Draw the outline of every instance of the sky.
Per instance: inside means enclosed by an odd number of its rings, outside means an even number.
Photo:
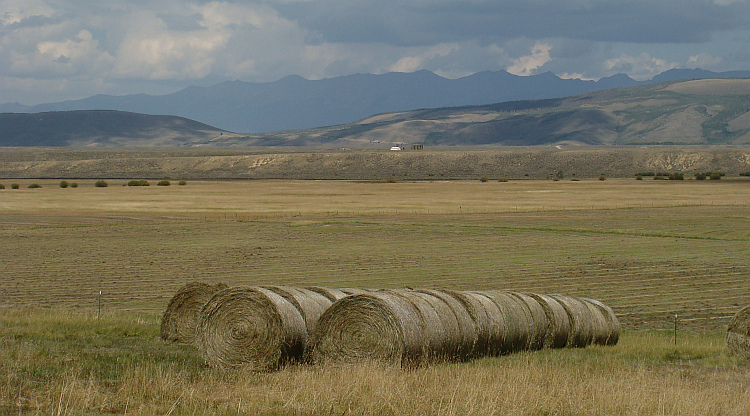
[[[207,86],[230,80],[271,82],[292,74],[314,80],[358,73],[412,72],[425,69],[447,78],[458,78],[478,72],[504,70],[523,77],[550,71],[563,78],[598,79],[622,72],[640,81],[674,68],[700,68],[713,71],[750,70],[750,0],[273,0],[213,1],[187,0],[0,0],[0,103],[17,102],[28,105],[89,97],[96,94],[168,94],[192,85]]]

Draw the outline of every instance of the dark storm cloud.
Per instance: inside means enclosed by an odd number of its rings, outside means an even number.
[[[713,32],[749,27],[750,5],[746,2],[685,0],[577,1],[542,0],[520,1],[505,0],[484,2],[460,1],[414,1],[410,2],[383,0],[350,1],[346,0],[323,0],[317,1],[284,3],[276,6],[285,17],[296,20],[305,28],[319,34],[322,40],[328,42],[375,42],[399,45],[419,45],[473,39],[495,42],[521,37],[536,38],[558,38],[618,42],[655,43],[688,43],[708,41]]]

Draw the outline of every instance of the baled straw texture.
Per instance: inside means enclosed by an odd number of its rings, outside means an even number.
[[[591,312],[586,303],[579,299],[558,294],[548,295],[559,302],[565,309],[569,317],[571,324],[571,330],[566,347],[585,347],[591,345],[594,337],[594,323]]]
[[[532,326],[530,313],[525,305],[516,297],[507,292],[499,291],[484,291],[480,292],[491,299],[499,310],[504,321],[504,331],[501,352],[505,354],[527,349],[530,343]]]
[[[450,291],[446,290],[445,292],[457,299],[466,309],[473,320],[476,331],[476,341],[470,355],[473,357],[481,357],[499,355],[503,350],[503,345],[507,342],[505,341],[506,329],[506,322],[501,312],[495,303],[489,298],[483,294],[474,292],[462,291]]]
[[[732,318],[727,328],[726,342],[728,355],[741,357],[746,359],[750,359],[750,304],[739,310]]]
[[[598,321],[603,327],[597,329],[594,336],[593,343],[599,345],[603,345],[607,346],[616,345],[619,340],[620,330],[620,326],[619,321],[611,308],[598,300],[586,298],[581,298],[582,301],[586,303],[589,308],[594,310],[600,314],[603,321]]]
[[[546,338],[550,333],[550,322],[543,308],[535,298],[526,294],[517,292],[508,292],[513,296],[517,298],[522,304],[528,314],[530,326],[529,338],[527,346],[528,350],[539,350],[544,347]]]
[[[389,292],[402,297],[411,303],[416,309],[419,315],[423,336],[423,349],[421,362],[440,361],[457,360],[458,356],[457,351],[459,347],[460,335],[458,324],[454,314],[448,305],[439,298],[432,295],[411,290],[393,290]]]
[[[177,291],[170,301],[162,317],[160,331],[162,340],[186,344],[192,343],[195,337],[196,327],[201,309],[217,291],[227,288],[226,284],[220,283],[215,285],[199,282],[192,282],[185,285]]]
[[[330,288],[324,287],[307,287],[306,289],[313,291],[320,294],[324,296],[331,301],[331,303],[335,302],[349,295],[349,294],[339,289]]]
[[[444,291],[427,289],[420,289],[415,292],[426,294],[441,300],[448,308],[453,315],[457,326],[456,330],[458,331],[455,343],[455,350],[451,350],[450,344],[449,347],[448,355],[454,355],[459,360],[465,360],[470,357],[477,341],[477,330],[473,319],[466,307],[457,299]],[[452,326],[453,322],[447,311],[443,311],[443,307],[439,305],[433,305],[440,316],[447,334],[453,334]]]
[[[313,362],[322,364],[353,363],[364,361],[379,362],[394,365],[410,366],[423,360],[425,342],[419,313],[412,303],[401,296],[386,292],[369,292],[371,293],[348,296],[336,302],[321,316],[310,343],[310,350]]]
[[[270,286],[266,288],[280,295],[295,306],[304,319],[306,326],[308,335],[313,332],[321,315],[332,305],[332,301],[323,295],[310,289],[282,286]]]
[[[558,302],[550,296],[539,294],[528,293],[528,295],[534,298],[540,305],[543,309],[547,317],[549,324],[549,332],[544,341],[544,348],[564,348],[567,344],[571,329],[570,319],[564,307]]]
[[[283,297],[268,289],[248,286],[238,286],[217,292],[202,309],[196,332],[195,345],[210,366],[220,368],[244,367],[248,369],[262,371],[274,369],[288,361],[299,359],[302,355],[307,338],[307,333],[305,321],[297,308]]]

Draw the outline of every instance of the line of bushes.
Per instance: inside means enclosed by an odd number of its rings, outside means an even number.
[[[127,186],[150,186],[150,182],[146,180],[132,180],[127,183]],[[63,179],[59,184],[59,188],[78,188],[79,184],[76,182],[69,182]],[[95,187],[107,187],[110,185],[104,180],[97,180],[94,184]],[[157,186],[171,186],[171,181],[167,180],[162,180],[157,183]],[[33,183],[27,186],[32,189],[43,187],[37,183]],[[18,183],[11,183],[11,189],[20,189],[21,185]],[[183,186],[188,183],[184,180],[180,180],[177,185]],[[6,189],[5,185],[0,183],[0,190]]]

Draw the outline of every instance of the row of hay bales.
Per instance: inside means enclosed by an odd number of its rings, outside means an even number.
[[[226,288],[201,284],[188,284],[170,302],[162,322],[162,339],[193,344],[211,366],[221,368],[244,367],[260,370],[274,369],[290,361],[304,361],[316,363],[349,363],[370,360],[405,366],[410,366],[439,361],[455,361],[546,348],[583,347],[594,344],[613,345],[619,340],[620,326],[613,311],[599,301],[553,294],[549,295],[500,291],[462,291],[425,289],[382,290],[311,288],[272,286],[263,287],[241,286]],[[206,292],[194,296],[201,299],[187,303],[187,288],[199,292]],[[187,328],[178,335],[173,328]],[[186,321],[182,323],[169,322],[176,319]]]

